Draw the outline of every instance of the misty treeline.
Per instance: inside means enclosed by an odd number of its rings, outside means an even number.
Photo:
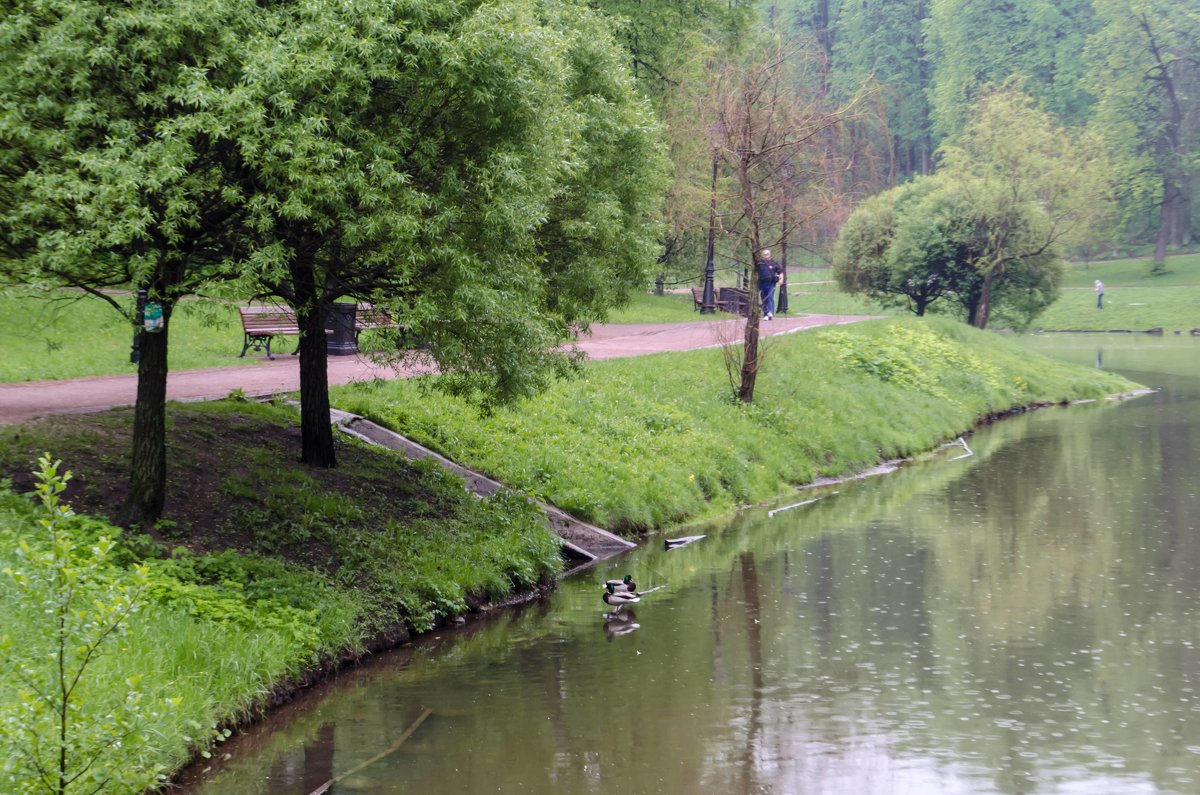
[[[853,0],[794,0],[640,3],[635,0],[596,0],[594,5],[626,20],[623,36],[641,88],[664,109],[678,181],[668,199],[668,225],[662,256],[668,274],[693,278],[704,263],[706,146],[696,139],[697,114],[672,117],[670,109],[680,94],[697,91],[698,69],[711,64],[712,52],[749,57],[773,36],[791,51],[790,82],[798,102],[819,104],[836,113],[857,102],[856,110],[823,136],[819,153],[825,164],[820,181],[812,171],[797,179],[799,193],[818,187],[819,197],[807,202],[823,210],[787,235],[799,262],[827,261],[839,229],[855,206],[864,199],[938,169],[944,147],[957,144],[981,99],[1000,86],[1023,92],[1070,135],[1092,134],[1102,141],[1111,170],[1108,180],[1117,209],[1108,228],[1075,243],[1064,255],[1086,259],[1115,248],[1154,245],[1158,263],[1173,248],[1189,243],[1196,213],[1193,200],[1200,157],[1200,5],[1169,0]],[[746,259],[744,234],[726,238],[724,266]],[[733,205],[718,213],[723,232],[737,227],[740,208]]]

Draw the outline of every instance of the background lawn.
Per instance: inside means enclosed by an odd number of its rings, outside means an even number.
[[[1128,259],[1097,263],[1068,265],[1060,298],[1035,320],[1034,329],[1059,330],[1073,329],[1088,330],[1125,329],[1139,331],[1160,327],[1169,332],[1200,328],[1200,254],[1170,256],[1166,261],[1167,273],[1155,276],[1150,275],[1151,262],[1147,259]],[[1093,284],[1099,278],[1105,285],[1104,310],[1097,309]]]
[[[0,295],[0,314],[9,319],[4,342],[5,354],[0,360],[0,382],[62,379],[136,372],[136,366],[129,362],[133,328],[114,309],[95,298],[63,291],[47,295],[16,291]],[[169,367],[174,370],[229,366],[255,363],[266,356],[250,353],[243,359],[237,358],[242,346],[241,326],[234,305],[188,299],[181,303],[172,317]],[[118,299],[132,307],[135,299],[130,295]]]

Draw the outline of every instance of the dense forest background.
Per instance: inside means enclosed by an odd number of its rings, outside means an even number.
[[[959,140],[980,97],[1001,87],[1025,93],[1070,136],[1087,133],[1102,140],[1110,166],[1108,182],[1115,208],[1107,227],[1072,243],[1067,255],[1084,259],[1112,251],[1153,250],[1159,263],[1170,250],[1189,244],[1197,220],[1196,175],[1200,155],[1200,5],[1172,0],[803,0],[596,0],[591,4],[617,20],[640,88],[654,101],[667,126],[676,181],[669,197],[661,260],[665,274],[684,280],[702,268],[707,227],[705,123],[711,127],[713,96],[695,100],[714,64],[738,56],[746,63],[781,42],[788,54],[788,89],[795,101],[835,113],[855,108],[819,136],[818,168],[797,168],[795,193],[814,210],[785,234],[796,263],[828,261],[838,230],[859,201],[938,168],[943,148]],[[718,266],[735,267],[749,256],[743,235],[736,234],[742,208],[722,205],[718,210]],[[731,176],[726,158],[717,179]],[[1019,140],[1022,129],[1003,131]]]

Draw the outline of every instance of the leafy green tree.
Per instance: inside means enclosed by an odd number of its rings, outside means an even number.
[[[971,305],[970,320],[976,326],[986,328],[997,282],[1013,282],[1008,273],[1024,274],[1031,268],[1047,272],[1059,251],[1091,236],[1094,228],[1107,226],[1111,215],[1111,168],[1099,138],[1084,130],[1064,127],[1055,117],[1037,108],[1032,98],[1010,87],[988,93],[972,106],[970,118],[956,146],[943,146],[941,175],[955,183],[978,213],[981,226],[973,263],[981,278],[978,300]]]
[[[919,316],[929,311],[956,311],[968,322],[980,326],[986,284],[988,304],[1012,326],[1023,327],[1056,298],[1063,265],[1053,249],[1040,247],[1048,218],[1033,204],[1011,205],[993,193],[994,187],[980,180],[951,179],[944,175],[924,176],[861,203],[843,227],[835,252],[834,273],[840,287],[846,292],[863,294],[885,306],[903,306]],[[1011,250],[1001,269],[985,280],[1001,236]]]
[[[1104,27],[1089,41],[1087,50],[1091,68],[1088,84],[1098,97],[1094,127],[1102,133],[1114,151],[1120,172],[1120,192],[1127,219],[1153,218],[1155,244],[1154,269],[1162,270],[1167,248],[1189,243],[1195,177],[1200,164],[1200,10],[1194,4],[1155,0],[1134,3],[1127,0],[1096,0],[1095,7]]]
[[[19,541],[20,565],[4,570],[16,587],[16,599],[5,608],[20,612],[25,630],[20,638],[0,637],[0,678],[18,697],[0,717],[0,746],[5,752],[0,768],[0,781],[7,782],[4,792],[55,795],[139,792],[159,784],[160,770],[140,759],[158,708],[145,702],[137,681],[96,683],[93,671],[100,655],[124,633],[147,581],[146,569],[137,566],[129,576],[115,573],[108,561],[114,541],[103,536],[90,545],[77,543],[67,526],[73,513],[60,499],[71,473],[59,473],[60,462],[40,458],[36,488],[44,536]]]
[[[165,403],[171,312],[182,296],[236,272],[230,260],[247,246],[234,220],[242,208],[239,192],[228,183],[221,161],[221,130],[227,126],[218,108],[203,103],[209,85],[234,85],[238,78],[236,53],[242,40],[255,35],[256,4],[239,0],[176,0],[118,5],[94,0],[29,0],[5,5],[0,28],[0,270],[6,278],[35,286],[75,288],[102,299],[135,321],[128,302],[111,291],[142,287],[162,306],[164,323],[159,333],[141,333],[129,493],[121,518],[126,523],[151,523],[162,511],[166,477]]]
[[[349,296],[388,307],[401,319],[406,336],[425,344],[410,355],[437,363],[449,389],[504,401],[532,392],[574,360],[556,347],[646,281],[654,229],[650,217],[661,194],[663,165],[656,121],[637,94],[616,44],[599,16],[568,2],[382,4],[365,0],[330,7],[322,2],[301,2],[275,10],[277,31],[248,48],[243,84],[223,98],[236,108],[229,169],[236,185],[252,197],[248,227],[255,239],[249,270],[260,289],[295,307],[301,329],[302,461],[319,466],[335,465],[328,410],[324,316],[337,298]]]
[[[163,306],[167,331],[145,337],[135,436],[131,521],[149,522],[161,512],[165,481],[164,405],[168,320],[178,298],[225,276],[238,276],[244,293],[278,296],[296,309],[301,328],[302,460],[315,465],[334,465],[327,387],[324,318],[340,296],[372,301],[395,311],[456,388],[499,400],[526,394],[572,363],[556,346],[645,281],[662,165],[656,122],[637,94],[602,18],[570,2],[521,0],[497,3],[328,4],[306,0],[281,4],[173,2],[106,13],[104,5],[38,0],[4,21],[3,102],[18,111],[6,116],[0,133],[4,235],[23,281],[53,280],[107,297],[107,288],[143,284]]]
[[[884,306],[904,306],[920,317],[939,300],[962,289],[975,280],[975,272],[970,266],[967,247],[971,220],[961,212],[961,206],[936,176],[916,179],[870,198],[860,204],[842,227],[834,253],[834,275],[843,291],[865,295]]]
[[[991,92],[976,102],[957,146],[942,147],[943,168],[931,178],[924,178],[863,203],[843,228],[835,264],[837,278],[843,289],[868,294],[886,303],[906,303],[918,314],[943,297],[960,305],[969,323],[984,329],[995,306],[1015,325],[1024,325],[1055,299],[1062,272],[1060,252],[1107,225],[1110,214],[1110,170],[1100,141],[1089,132],[1066,129],[1051,116],[1035,107],[1032,98],[1010,88]]]

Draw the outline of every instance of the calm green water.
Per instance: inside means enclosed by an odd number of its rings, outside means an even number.
[[[546,603],[502,615],[355,669],[224,749],[232,758],[208,771],[202,793],[311,793],[338,775],[330,793],[1037,793],[1200,793],[1200,457],[1200,339],[1092,336],[1031,339],[1030,344],[1051,354],[1119,370],[1162,391],[1134,400],[1044,410],[1004,421],[969,438],[973,456],[949,447],[896,473],[784,501],[818,500],[771,516],[763,509],[741,515],[697,544],[664,553],[659,544],[568,582]],[[627,571],[644,587],[664,585],[618,619],[607,618],[598,582]]]

